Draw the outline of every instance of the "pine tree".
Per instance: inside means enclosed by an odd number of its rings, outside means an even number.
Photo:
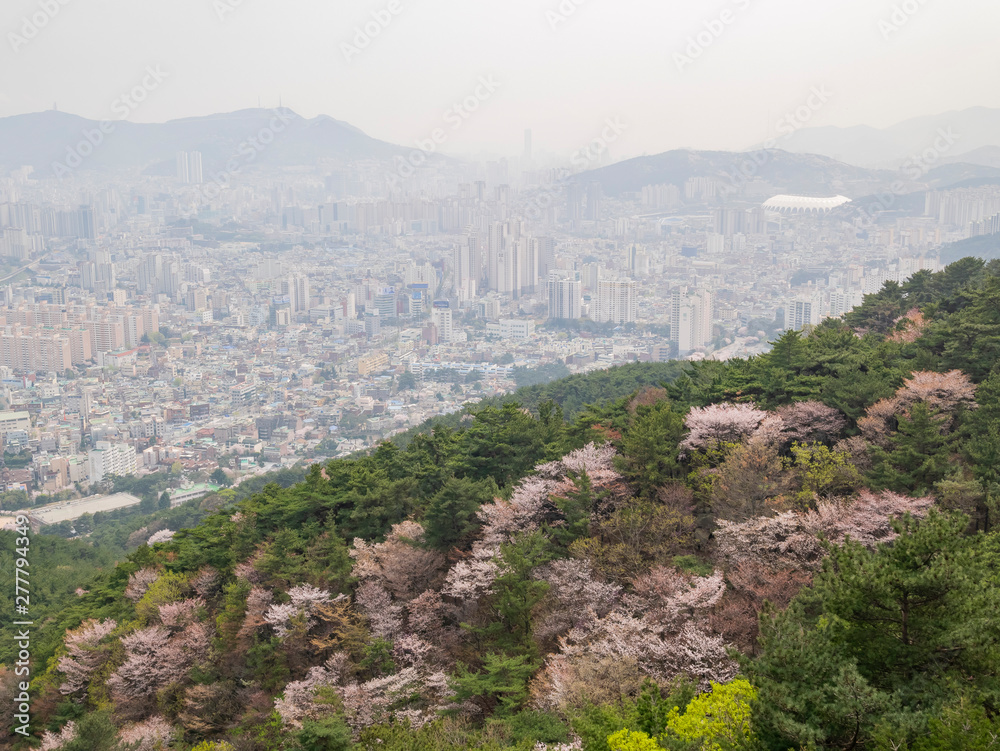
[[[482,525],[476,513],[482,505],[490,502],[498,491],[491,477],[483,481],[450,477],[430,501],[424,516],[425,539],[428,545],[439,550],[446,551],[469,540]]]
[[[684,418],[674,411],[669,402],[664,401],[650,407],[639,407],[631,425],[621,441],[621,469],[626,478],[637,486],[642,496],[651,497],[656,493],[656,489],[681,476],[683,471],[678,455],[678,447],[684,432]]]
[[[950,467],[951,441],[941,431],[946,418],[938,415],[925,403],[921,402],[914,405],[909,416],[899,416],[898,431],[889,439],[890,445],[888,450],[873,449],[874,467],[870,478],[877,487],[919,495],[930,492],[935,484],[946,476]]]

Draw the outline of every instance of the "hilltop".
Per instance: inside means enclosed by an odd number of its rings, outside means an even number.
[[[538,386],[362,456],[311,467],[303,481],[286,488],[272,483],[239,500],[229,496],[191,528],[162,532],[111,570],[80,541],[34,542],[36,568],[77,555],[98,573],[62,609],[47,612],[33,639],[33,727],[48,730],[42,748],[99,751],[127,742],[182,751],[356,749],[627,749],[950,748],[957,737],[970,749],[1000,730],[992,718],[1000,663],[1000,560],[994,527],[1000,475],[1000,265],[966,257],[937,274],[920,272],[904,285],[890,284],[845,318],[779,337],[770,353],[748,360],[633,366]],[[16,535],[4,533],[4,565],[11,565]],[[11,639],[6,637],[0,658],[12,665]],[[1,691],[14,691],[9,670]]]

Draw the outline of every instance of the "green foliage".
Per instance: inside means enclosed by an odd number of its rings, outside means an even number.
[[[449,477],[438,492],[431,499],[424,515],[425,541],[432,547],[445,551],[457,546],[461,547],[468,542],[481,526],[476,512],[482,505],[491,502],[498,490],[492,478],[482,481]]]
[[[351,728],[344,722],[343,717],[336,716],[317,720],[305,720],[302,730],[298,733],[297,740],[304,751],[347,751],[353,747]]]
[[[683,416],[674,411],[669,402],[663,401],[651,406],[640,406],[621,442],[623,457],[620,463],[623,473],[628,480],[636,485],[642,495],[649,497],[656,493],[656,489],[670,481],[683,476],[683,468],[679,459],[679,444],[685,431]]]
[[[507,718],[491,720],[489,724],[501,730],[510,745],[533,745],[537,743],[554,744],[566,743],[569,738],[569,728],[555,715],[545,712],[533,710],[523,710]]]
[[[900,724],[906,717],[911,733],[919,733],[923,723],[953,696],[950,681],[995,697],[1000,687],[1000,625],[993,616],[1000,602],[994,539],[966,536],[967,517],[933,512],[922,523],[909,519],[900,523],[901,537],[873,553],[853,542],[832,550],[812,589],[804,590],[784,613],[775,613],[761,620],[761,658],[744,664],[760,695],[760,735],[772,743],[843,745],[868,743],[880,723]]]
[[[546,384],[570,376],[570,371],[562,361],[539,366],[534,368],[524,367],[514,367],[513,378],[518,388]]]
[[[921,402],[914,405],[909,416],[900,416],[898,430],[890,439],[890,446],[887,451],[873,446],[872,453],[874,466],[870,478],[874,487],[886,488],[899,492],[927,493],[948,473],[951,450],[951,440],[941,432],[945,418],[935,415],[926,403]]]
[[[737,679],[727,684],[712,683],[711,691],[696,697],[689,703],[683,713],[676,706],[671,712],[666,723],[667,734],[689,743],[697,743],[699,748],[705,751],[728,751],[750,748],[754,741],[751,720],[752,715],[751,706],[758,694],[747,680]]]
[[[654,739],[642,731],[632,731],[627,729],[623,729],[607,737],[607,747],[612,751],[662,751],[662,746]]]
[[[496,653],[487,653],[484,658],[482,671],[472,673],[465,665],[459,665],[457,674],[453,678],[456,702],[474,701],[487,712],[502,717],[513,714],[524,705],[528,697],[527,683],[540,666],[540,662],[533,660],[530,655],[508,656]]]
[[[493,593],[488,600],[486,624],[474,626],[463,624],[465,628],[474,634],[484,649],[494,650],[507,654],[523,654],[534,660],[537,650],[532,638],[532,613],[536,605],[542,600],[549,588],[548,583],[533,576],[535,569],[552,559],[546,538],[540,530],[531,534],[523,535],[512,542],[502,545],[500,557],[501,572],[493,586]]]
[[[76,739],[60,747],[60,751],[118,751],[117,735],[118,731],[111,717],[110,711],[98,711],[86,715],[76,722]]]
[[[797,478],[799,502],[806,505],[816,497],[823,498],[839,496],[848,496],[860,487],[862,479],[859,472],[845,452],[837,452],[822,444],[803,445],[796,443],[790,448],[793,457],[792,466]]]

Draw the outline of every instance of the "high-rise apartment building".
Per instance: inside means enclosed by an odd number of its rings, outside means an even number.
[[[581,318],[582,306],[582,286],[579,281],[564,279],[550,279],[548,283],[549,318],[560,320],[575,320]]]
[[[176,168],[175,172],[177,181],[183,184],[189,184],[191,180],[190,166],[189,162],[188,153],[184,151],[177,151],[175,160]]]
[[[821,305],[817,296],[811,297],[802,297],[789,301],[785,309],[785,330],[800,330],[809,325],[818,325],[821,320]]]
[[[712,293],[702,290],[689,293],[685,288],[673,292],[671,302],[671,340],[676,343],[680,355],[687,355],[699,348],[707,346],[711,342],[713,331],[713,304]]]
[[[636,282],[627,280],[603,280],[598,282],[596,305],[591,317],[594,322],[623,324],[635,322],[637,309],[636,292]]]

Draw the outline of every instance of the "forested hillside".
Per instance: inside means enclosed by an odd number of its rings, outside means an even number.
[[[994,530],[1000,496],[1000,263],[963,259],[939,274],[920,273],[904,285],[889,285],[844,320],[781,336],[770,353],[749,360],[638,366],[531,387],[519,402],[483,405],[468,415],[362,457],[312,467],[304,481],[287,489],[273,483],[93,577],[66,608],[46,613],[33,638],[33,725],[45,751],[109,751],[127,748],[214,751],[422,750],[701,751],[817,749],[993,749],[1000,730],[1000,538]],[[81,542],[60,542],[59,555],[94,566]],[[9,708],[17,691],[7,654],[0,692]],[[3,534],[4,553],[15,546],[14,535]]]

